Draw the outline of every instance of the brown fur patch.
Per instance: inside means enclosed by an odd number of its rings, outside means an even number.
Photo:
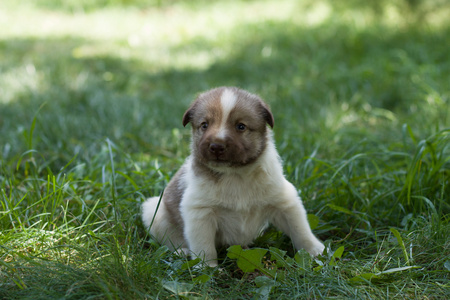
[[[170,219],[170,221],[173,225],[183,227],[181,214],[179,209],[184,190],[182,186],[180,186],[181,178],[184,175],[185,171],[184,167],[183,167],[177,171],[177,172],[171,180],[164,191],[163,197],[166,208],[169,213],[168,215]]]

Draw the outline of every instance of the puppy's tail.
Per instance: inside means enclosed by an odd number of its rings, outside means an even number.
[[[183,234],[183,230],[170,222],[170,218],[167,211],[162,197],[156,197],[148,198],[142,205],[142,220],[144,225],[152,236],[155,239],[162,244],[164,244],[174,251],[183,251],[179,253],[188,253],[187,246]]]
[[[146,200],[142,205],[142,219],[144,226],[148,229],[150,229],[155,221],[156,217],[156,214],[160,208],[162,197],[151,197]]]

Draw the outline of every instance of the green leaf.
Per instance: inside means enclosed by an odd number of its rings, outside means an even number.
[[[276,262],[276,266],[279,267],[285,267],[287,264],[284,258],[287,252],[274,247],[270,247],[269,249],[271,254],[271,260],[277,261]]]
[[[340,212],[342,212],[350,215],[354,215],[354,213],[346,208],[342,207],[332,204],[327,204],[327,206],[333,210]]]
[[[336,266],[336,260],[340,259],[344,251],[344,246],[342,246],[338,248],[333,254],[329,264],[331,266]]]
[[[124,173],[120,171],[116,171],[116,173],[122,176],[128,180],[133,186],[136,189],[134,190],[139,190],[139,187],[131,177]]]
[[[181,267],[182,270],[187,270],[198,264],[201,260],[200,258],[195,258],[197,259],[190,260],[183,264]]]
[[[380,277],[373,273],[363,273],[359,275],[349,279],[349,282],[353,283],[357,283],[361,282],[370,281],[375,279],[379,279]]]
[[[390,231],[393,233],[397,240],[403,252],[403,254],[405,258],[407,264],[409,265],[409,259],[404,243],[400,234],[395,228],[390,228]]]
[[[411,128],[408,124],[403,124],[402,129],[404,135],[406,135],[406,130],[409,135],[411,139],[414,143],[415,144],[417,144],[417,140]]]
[[[227,256],[231,259],[238,259],[240,257],[241,253],[243,250],[241,246],[239,245],[232,245],[234,246],[230,246],[227,250]]]
[[[304,270],[310,270],[312,261],[311,256],[306,250],[302,249],[301,249],[295,254],[294,258],[299,267]]]
[[[243,250],[240,245],[235,245],[228,248],[227,251],[228,251],[227,256],[232,259],[236,259],[238,267],[244,272],[254,272],[256,268],[262,270],[262,262],[261,264],[262,259],[268,250],[260,248],[250,249]]]
[[[312,269],[315,271],[316,272],[320,271],[323,267],[324,266],[320,265]]]
[[[33,135],[36,123],[38,111],[35,115],[34,117],[31,125],[29,134],[27,138],[28,149],[31,150],[33,147]]]
[[[258,297],[256,298],[259,299],[269,299],[269,296],[272,289],[276,284],[277,283],[273,280],[265,276],[260,276],[255,278],[255,284],[256,284],[258,288],[256,293]]]
[[[163,285],[163,287],[176,295],[185,297],[187,296],[186,294],[190,292],[192,289],[194,285],[192,284],[185,283],[174,281],[166,281]]]
[[[375,273],[363,273],[348,280],[352,283],[357,283],[367,281],[382,281],[383,279],[382,275],[390,274],[393,273],[400,272],[411,269],[420,268],[420,266],[405,266],[407,267],[402,267],[389,269],[381,272]]]
[[[275,282],[271,279],[265,276],[259,276],[254,279],[256,280],[254,280],[257,287],[260,287],[268,285],[274,285]]]
[[[449,271],[450,271],[450,260],[448,260],[444,263],[444,267]]]
[[[419,266],[407,266],[403,267],[389,269],[375,274],[378,275],[389,274],[393,273],[400,272],[411,269],[416,269],[421,267]]]
[[[193,277],[193,281],[195,284],[199,284],[208,282],[211,278],[209,275],[204,274],[199,276],[198,276],[194,278]]]

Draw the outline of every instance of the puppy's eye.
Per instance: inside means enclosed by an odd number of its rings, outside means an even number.
[[[246,126],[245,124],[240,123],[236,125],[236,129],[239,131],[245,131],[247,127]]]
[[[200,127],[202,130],[206,130],[208,127],[208,123],[206,122],[202,122],[204,123],[201,123]]]

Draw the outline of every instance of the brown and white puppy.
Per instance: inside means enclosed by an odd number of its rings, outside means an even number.
[[[150,198],[142,206],[142,218],[145,226],[150,228],[151,235],[174,250],[180,249],[185,252],[202,258],[211,266],[217,266],[217,257],[216,246],[226,244],[248,246],[266,228],[269,222],[290,236],[297,249],[303,248],[313,255],[321,254],[325,247],[312,233],[308,223],[306,213],[295,187],[285,179],[280,158],[275,147],[270,127],[274,126],[273,116],[267,105],[257,96],[235,87],[220,87],[200,94],[183,116],[183,125],[192,124],[191,154],[169,183],[165,190],[158,209],[159,197]]]

